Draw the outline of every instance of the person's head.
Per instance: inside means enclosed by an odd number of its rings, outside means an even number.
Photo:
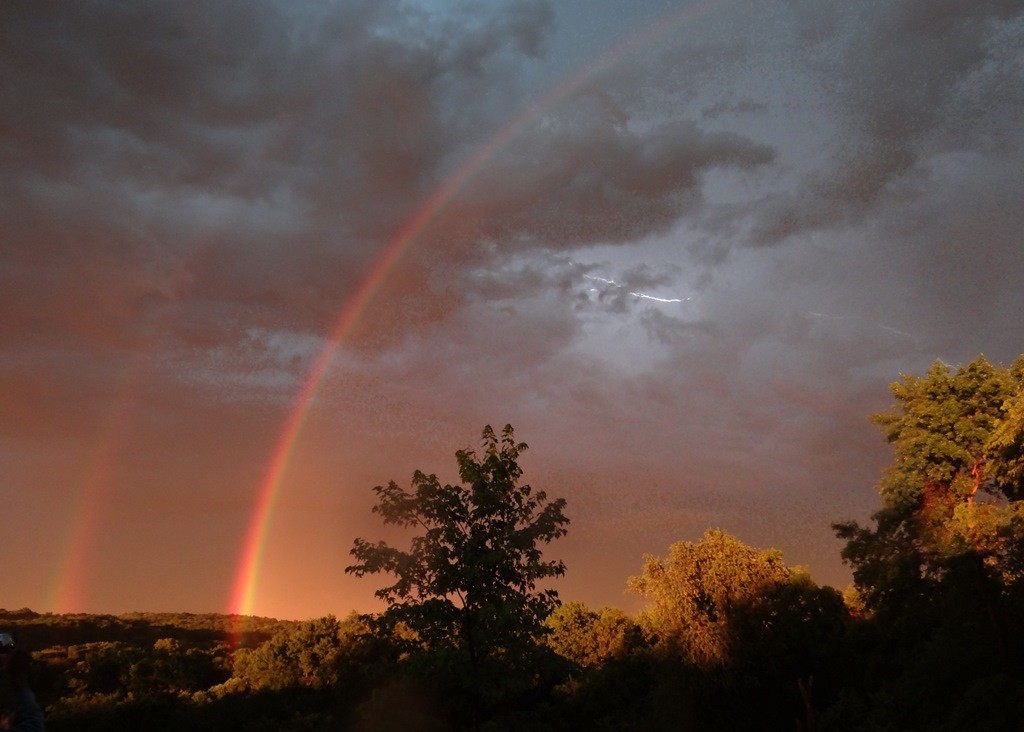
[[[0,634],[0,669],[6,672],[9,662],[13,655],[16,648],[13,634],[5,632]]]
[[[31,658],[29,653],[16,647],[13,635],[9,633],[0,633],[0,669],[13,686],[23,686],[28,684],[28,674]]]

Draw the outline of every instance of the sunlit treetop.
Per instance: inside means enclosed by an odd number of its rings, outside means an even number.
[[[969,581],[1009,590],[1024,577],[1024,422],[1024,356],[1009,367],[994,365],[981,356],[967,365],[954,368],[937,361],[923,376],[905,375],[890,386],[896,400],[891,409],[871,418],[882,427],[895,455],[878,485],[883,507],[874,514],[875,528],[860,527],[855,521],[834,524],[838,537],[848,541],[841,555],[853,567],[856,584],[869,608],[901,606],[910,598],[926,598],[952,576],[970,576]]]
[[[1008,474],[996,464],[999,456],[993,454],[991,441],[1014,400],[1020,400],[1021,381],[1011,369],[993,365],[980,355],[975,361],[955,369],[937,360],[924,376],[904,375],[889,387],[897,400],[890,410],[873,416],[872,421],[881,426],[894,451],[894,460],[878,485],[885,507],[898,510],[915,507],[928,490],[941,486],[963,500],[971,500],[980,488],[1008,496],[1016,491],[1007,481]],[[1002,440],[1013,439],[1003,435]]]

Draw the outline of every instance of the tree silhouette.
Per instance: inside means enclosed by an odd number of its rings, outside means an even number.
[[[558,602],[556,591],[537,585],[565,573],[563,562],[542,559],[541,546],[565,534],[568,518],[564,515],[565,499],[548,500],[546,494],[520,482],[522,471],[517,461],[528,445],[515,442],[513,427],[506,425],[499,439],[489,425],[482,430],[482,456],[470,449],[455,452],[462,485],[442,485],[436,476],[415,471],[410,492],[393,483],[373,488],[379,500],[373,509],[386,523],[417,530],[408,551],[358,538],[351,552],[358,562],[345,570],[358,576],[380,573],[393,574],[395,582],[375,591],[389,605],[384,617],[391,622],[401,621],[417,633],[425,649],[452,654],[470,681],[475,726],[479,723],[482,689],[496,678],[495,661],[501,661],[502,683],[511,683],[511,672],[534,648],[544,620]]]

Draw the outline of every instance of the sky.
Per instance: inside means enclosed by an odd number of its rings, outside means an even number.
[[[0,4],[0,441],[3,576],[0,607],[60,612],[235,611],[292,619],[379,609],[372,592],[387,580],[344,574],[354,538],[403,540],[371,513],[374,485],[408,482],[416,468],[456,481],[455,450],[478,445],[482,426],[511,424],[530,448],[521,458],[526,483],[568,501],[569,534],[546,549],[568,565],[555,587],[563,599],[636,610],[642,602],[623,591],[644,557],[718,527],[757,547],[775,547],[819,582],[841,587],[851,581],[830,523],[870,517],[889,448],[867,417],[890,406],[889,382],[935,362],[965,363],[980,354],[1007,364],[1024,350],[1024,6],[1015,0],[784,0],[505,0],[493,2],[400,0],[37,3],[13,0]]]

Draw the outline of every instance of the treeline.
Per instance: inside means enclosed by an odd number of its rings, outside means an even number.
[[[0,614],[0,622],[36,653],[39,692],[52,730],[589,730],[903,730],[994,731],[1024,729],[1024,383],[1024,357],[1008,368],[979,359],[956,369],[937,363],[924,376],[905,376],[892,385],[893,408],[874,417],[894,449],[894,460],[878,484],[881,506],[867,527],[849,521],[834,525],[856,582],[844,591],[818,586],[804,570],[786,565],[778,551],[754,549],[718,529],[672,545],[664,556],[648,556],[626,585],[649,603],[639,615],[559,601],[547,585],[565,566],[542,555],[545,546],[567,532],[566,504],[522,483],[518,457],[525,448],[508,426],[499,436],[486,427],[480,451],[457,452],[461,485],[442,485],[435,476],[416,472],[409,491],[392,483],[377,488],[377,515],[415,534],[407,550],[357,538],[349,571],[359,576],[383,574],[395,581],[377,591],[389,609],[376,616],[326,617],[292,624],[252,618],[242,646],[232,643],[239,618],[212,615],[40,616],[28,611]]]
[[[259,644],[272,636],[293,626],[295,622],[257,617],[217,614],[135,612],[119,615],[73,614],[41,614],[25,608],[13,611],[0,609],[0,623],[2,627],[16,629],[21,644],[33,648],[77,645],[96,642],[113,642],[144,646],[163,638],[169,638],[191,646],[206,645],[211,646],[237,635],[247,644]]]

